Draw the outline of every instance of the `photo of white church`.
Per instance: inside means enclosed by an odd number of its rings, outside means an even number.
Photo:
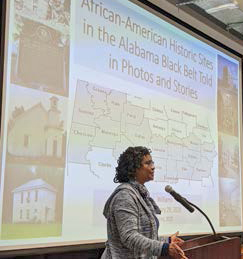
[[[59,110],[58,103],[59,99],[53,95],[49,100],[49,107],[46,107],[40,102],[33,106],[27,109],[22,106],[14,109],[9,120],[8,131],[7,153],[11,160],[11,161],[24,162],[34,163],[37,161],[47,164],[57,164],[64,163],[66,139],[64,128],[64,123],[60,118],[61,111]]]

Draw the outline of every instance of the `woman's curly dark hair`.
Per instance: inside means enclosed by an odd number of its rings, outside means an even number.
[[[135,179],[135,175],[136,169],[140,168],[141,167],[141,163],[145,155],[149,155],[151,152],[151,150],[145,147],[139,146],[135,146],[137,147],[128,147],[120,156],[117,161],[118,165],[116,168],[116,174],[113,180],[116,183],[121,183],[130,181]]]

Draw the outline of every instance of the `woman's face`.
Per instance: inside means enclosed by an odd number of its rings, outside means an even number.
[[[141,163],[141,167],[136,170],[136,181],[137,181],[142,184],[144,184],[146,182],[150,181],[154,179],[154,169],[155,171],[154,163],[152,159],[151,155],[145,155]]]

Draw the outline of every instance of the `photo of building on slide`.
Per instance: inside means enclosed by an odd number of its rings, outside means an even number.
[[[65,163],[66,131],[64,127],[64,122],[60,117],[61,110],[60,112],[58,105],[59,100],[56,96],[52,96],[49,100],[49,107],[45,107],[40,101],[30,108],[25,108],[24,104],[20,106],[15,106],[9,119],[8,128],[7,158],[7,163],[42,164],[60,167],[64,167]]]
[[[5,239],[34,238],[43,237],[60,236],[62,232],[63,202],[64,170],[63,168],[31,164],[32,165],[8,163],[5,168],[5,179],[3,208],[2,217],[2,226],[1,239]]]
[[[240,194],[240,187],[239,183],[240,181],[239,162],[240,160],[239,155],[238,122],[238,72],[236,64],[218,55],[218,97],[217,106],[218,110],[217,114],[218,124],[218,159],[219,181],[219,212],[220,226],[237,226],[241,225],[241,213],[239,209],[240,205],[240,199],[236,197]]]
[[[10,100],[9,110],[10,110],[8,121],[6,162],[4,180],[2,223],[1,239],[7,239],[29,238],[53,236],[60,236],[62,229],[62,217],[64,178],[66,139],[66,127],[63,118],[65,118],[65,98],[46,94],[41,96],[38,91],[33,90],[22,87],[13,87],[11,90],[19,95],[20,100],[17,106],[14,100]],[[32,99],[32,104],[27,103]]]
[[[49,223],[54,222],[55,218],[56,196],[57,190],[52,186],[43,180],[39,178],[40,179],[35,179],[28,182],[24,184],[19,186],[12,191],[13,195],[13,220],[12,218],[13,223],[30,222]],[[29,209],[28,203],[32,202],[34,200],[33,208]]]
[[[32,1],[26,0],[15,0],[14,26],[12,50],[11,75],[11,82],[23,86],[61,95],[68,96],[69,85],[69,34],[70,12],[70,0],[36,0]]]

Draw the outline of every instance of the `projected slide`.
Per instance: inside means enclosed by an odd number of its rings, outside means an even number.
[[[240,62],[238,58],[223,52],[195,38],[127,0],[108,0],[96,1],[90,0],[72,1],[68,0],[18,1],[11,0],[8,7],[7,49],[4,87],[5,91],[3,112],[4,120],[2,127],[2,154],[0,220],[0,246],[10,249],[19,245],[62,244],[76,242],[95,242],[106,239],[106,223],[103,213],[104,203],[116,186],[113,182],[117,158],[127,147],[141,145],[150,148],[155,165],[155,180],[145,184],[163,212],[160,216],[160,235],[167,235],[179,230],[181,234],[209,233],[211,230],[206,220],[197,212],[191,214],[163,190],[168,184],[204,211],[212,221],[217,232],[242,231],[241,198],[241,186],[240,119],[241,113],[240,78]]]

